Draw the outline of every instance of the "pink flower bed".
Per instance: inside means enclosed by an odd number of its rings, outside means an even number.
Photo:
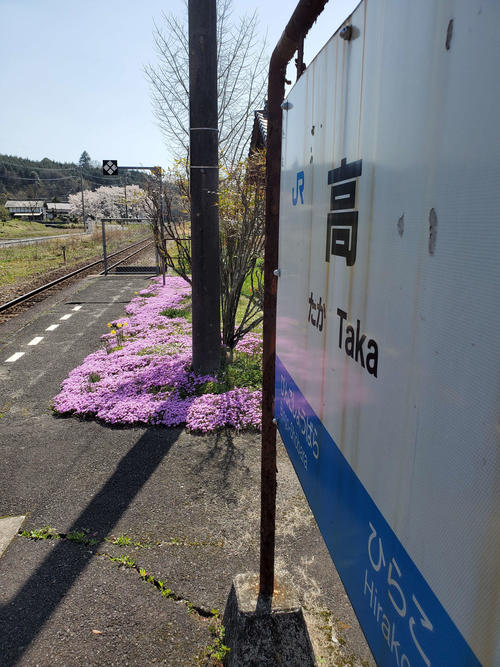
[[[167,277],[165,287],[161,283],[161,279],[154,279],[150,287],[138,293],[126,308],[127,316],[109,324],[110,332],[102,336],[103,348],[91,354],[71,372],[53,402],[54,410],[59,413],[92,416],[111,424],[130,424],[141,423],[170,426],[186,425],[189,430],[205,432],[227,426],[240,429],[261,427],[261,390],[253,391],[245,387],[233,389],[225,393],[196,395],[196,390],[206,382],[216,380],[211,376],[197,376],[191,370],[191,324],[183,317],[170,318],[159,314],[166,309],[182,309],[189,306],[190,286],[180,277]],[[261,350],[261,338],[255,334],[249,334],[236,348],[241,352],[253,354]]]

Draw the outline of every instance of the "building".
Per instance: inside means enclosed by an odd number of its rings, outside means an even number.
[[[267,138],[267,125],[268,121],[267,110],[267,102],[265,108],[261,110],[254,111],[254,122],[252,130],[252,134],[250,144],[250,155],[257,150],[262,150],[266,148]]]
[[[44,202],[43,200],[9,200],[4,204],[12,217],[24,219],[28,219],[40,221],[66,218],[70,215],[71,205],[67,203]]]
[[[68,217],[70,213],[71,205],[67,203],[45,202],[45,220],[52,220],[56,218],[60,219]]]
[[[9,211],[10,215],[13,217],[30,219],[43,221],[45,215],[44,204],[43,200],[9,200],[5,202],[5,206]]]

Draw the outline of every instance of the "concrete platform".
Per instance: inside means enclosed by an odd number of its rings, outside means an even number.
[[[29,530],[48,526],[63,537],[80,530],[92,543],[64,538],[33,541],[16,535],[0,560],[0,664],[5,665],[192,665],[215,664],[212,609],[224,610],[235,576],[258,569],[259,535],[260,434],[225,431],[199,437],[181,429],[139,428],[112,428],[93,421],[54,417],[49,404],[69,372],[98,347],[108,322],[123,315],[126,303],[149,283],[144,276],[117,275],[89,278],[0,327],[0,515],[27,516],[22,528]],[[278,445],[277,576],[293,590],[308,620],[309,633],[319,665],[374,665],[350,604],[320,535],[284,448]],[[18,350],[26,353],[15,363],[3,363]],[[38,335],[44,339],[33,348],[27,344]],[[158,581],[171,593],[162,596]],[[60,324],[55,330],[45,331],[54,323]]]
[[[21,516],[7,517],[0,517],[0,558],[8,546],[20,529],[26,517],[22,515]]]
[[[234,578],[224,616],[225,642],[230,649],[225,664],[232,667],[250,667],[255,664],[264,667],[272,667],[276,665],[285,665],[289,667],[314,667],[316,662],[302,609],[295,591],[289,588],[283,583],[277,582],[272,598],[259,595],[259,575],[250,573],[239,574]]]

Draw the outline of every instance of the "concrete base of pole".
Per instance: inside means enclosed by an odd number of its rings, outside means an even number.
[[[223,664],[234,667],[256,666],[263,667],[281,665],[289,667],[312,667],[316,664],[302,609],[293,593],[277,581],[272,599],[259,595],[259,575],[247,573],[238,575],[234,578],[223,619],[226,633],[224,643],[231,649]]]

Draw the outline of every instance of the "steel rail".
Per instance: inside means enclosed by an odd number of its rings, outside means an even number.
[[[37,288],[6,303],[0,305],[0,312],[19,304],[56,285],[103,262],[104,260],[100,259],[63,276]],[[114,257],[123,252],[144,242],[144,239],[112,254],[110,257]],[[137,252],[140,252],[150,244],[147,244]],[[129,258],[125,258],[121,261],[124,261]]]
[[[109,272],[109,270],[114,268],[119,265],[131,258],[140,253],[154,243],[154,240],[148,244],[132,253],[126,257],[113,264],[112,265],[107,267],[107,271]],[[99,275],[104,275],[104,271],[101,271]]]
[[[266,162],[266,199],[264,281],[263,358],[261,485],[260,568],[260,595],[272,597],[274,588],[275,519],[276,511],[276,425],[274,421],[276,330],[277,281],[279,220],[281,162],[282,114],[281,104],[284,100],[286,68],[294,53],[298,51],[300,62],[304,39],[328,0],[300,0],[271,56],[268,83],[268,124]],[[304,71],[303,63],[298,62],[298,76]]]

